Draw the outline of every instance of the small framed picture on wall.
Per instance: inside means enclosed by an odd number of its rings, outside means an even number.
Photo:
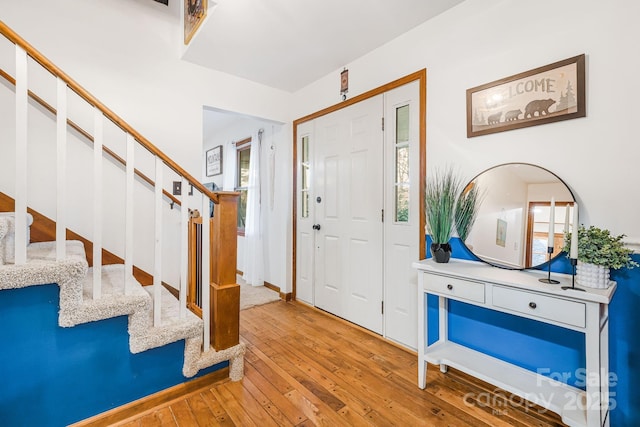
[[[205,18],[207,11],[207,0],[184,0],[184,44],[188,44],[195,33]]]
[[[223,170],[223,160],[222,156],[223,150],[222,144],[211,149],[206,152],[206,177],[214,176],[222,174]]]

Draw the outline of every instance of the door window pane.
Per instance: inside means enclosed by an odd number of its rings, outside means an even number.
[[[395,200],[396,205],[395,220],[397,222],[408,222],[409,218],[409,186],[405,184],[399,184],[395,186],[396,191]]]
[[[394,185],[395,191],[395,207],[394,218],[395,222],[400,222],[409,223],[410,188],[409,167],[410,163],[409,152],[409,105],[405,105],[400,107],[396,108],[395,149],[395,181]]]
[[[310,174],[309,151],[309,137],[305,135],[302,139],[301,174],[301,210],[301,214],[302,218],[309,218],[309,192]]]
[[[409,105],[405,105],[396,109],[396,143],[409,142]]]

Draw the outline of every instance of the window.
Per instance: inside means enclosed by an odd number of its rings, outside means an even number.
[[[309,136],[304,136],[302,139],[302,147],[301,172],[302,176],[301,191],[301,196],[302,210],[301,214],[302,218],[309,218],[309,188],[310,172],[309,149]]]
[[[247,197],[247,191],[249,183],[250,147],[251,149],[251,138],[236,142],[237,156],[236,181],[235,191],[240,193],[238,208],[238,232],[240,235],[244,235],[246,217]]]
[[[409,197],[410,191],[409,168],[409,105],[405,105],[396,109],[395,149],[395,181],[394,185],[395,189],[395,210],[394,221],[400,223],[409,223]]]

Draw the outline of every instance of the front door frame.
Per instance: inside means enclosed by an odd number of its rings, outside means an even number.
[[[297,132],[298,125],[357,103],[415,81],[419,81],[419,162],[419,207],[420,211],[419,238],[419,259],[426,258],[425,239],[424,192],[426,169],[426,68],[418,71],[364,93],[338,104],[326,108],[293,121],[293,164],[292,219],[293,225],[292,240],[292,299],[296,301],[296,278],[297,268],[296,264],[297,244],[296,240],[297,232]]]

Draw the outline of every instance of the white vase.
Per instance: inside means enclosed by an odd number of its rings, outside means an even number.
[[[609,287],[611,283],[610,278],[610,269],[606,267],[588,263],[584,263],[579,260],[576,269],[576,279],[577,283],[583,286],[592,288],[605,289]]]

